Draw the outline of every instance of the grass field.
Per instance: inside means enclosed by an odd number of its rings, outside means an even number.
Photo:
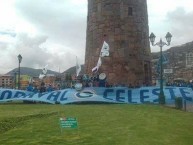
[[[193,145],[193,113],[185,112],[166,107],[155,105],[133,105],[121,104],[75,105],[59,105],[37,104],[0,104],[0,145],[74,145]],[[78,120],[78,129],[63,129],[61,134],[59,123],[59,117],[76,117]]]

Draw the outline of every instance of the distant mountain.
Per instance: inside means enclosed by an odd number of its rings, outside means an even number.
[[[186,67],[186,54],[189,53],[193,53],[193,41],[185,44],[173,47],[162,52],[165,54],[169,61],[168,66],[168,68],[173,68],[175,67],[177,69],[182,69]],[[39,76],[39,75],[42,71],[42,69],[36,69],[25,67],[21,67],[21,71],[20,69],[21,75],[25,75],[26,74],[32,76]],[[47,74],[54,74],[56,75],[68,73],[69,74],[76,74],[76,66],[74,66],[66,70],[62,73],[59,73],[54,71],[48,70]],[[158,60],[160,56],[160,52],[154,52],[156,53],[152,53],[152,60]],[[18,72],[18,68],[16,68],[7,73],[7,74],[12,75],[14,75],[15,72]],[[84,74],[84,65],[81,65],[81,70],[80,74]],[[155,63],[153,64],[154,67],[152,68],[156,68],[155,67],[154,65],[158,65]]]
[[[25,67],[21,67],[20,70],[20,74],[23,75],[29,75],[35,77],[39,76],[40,73],[42,73],[42,69],[36,69]],[[12,70],[9,72],[5,74],[9,75],[14,75],[15,72],[18,72],[18,68],[16,68]],[[60,73],[53,71],[49,70],[48,69],[47,74],[52,74],[59,75]]]
[[[170,48],[165,51],[162,52],[166,52],[168,55],[170,53],[172,55],[180,53],[186,53],[193,52],[193,41],[191,42],[189,42],[181,45],[175,46]],[[153,59],[159,57],[160,52],[154,52],[153,51],[152,56]]]
[[[167,51],[163,51],[163,52],[168,59],[170,61],[168,62],[170,66],[177,67],[181,69],[186,67],[186,54],[191,53],[193,53],[193,41],[191,42],[189,42],[182,45],[171,47],[172,48],[165,50]],[[159,59],[160,55],[160,52],[155,52],[157,53],[152,53],[152,59]]]
[[[62,74],[66,73],[71,74],[76,74],[76,66],[74,66],[70,68],[63,72]],[[80,74],[83,74],[84,72],[84,65],[81,65],[81,70]]]
[[[193,41],[191,42],[185,43],[185,44],[172,47],[163,52],[164,55],[167,60],[167,63],[163,64],[163,69],[172,69],[173,71],[173,73],[169,74],[164,74],[165,76],[168,80],[171,79],[182,78],[187,81],[192,80],[193,78],[193,74],[192,70],[193,66],[193,56]],[[156,52],[158,53],[152,53],[152,74],[155,76],[159,77],[159,70],[158,72],[159,64],[158,66],[159,62],[158,61],[160,57],[160,52]],[[188,59],[187,57],[188,55]]]

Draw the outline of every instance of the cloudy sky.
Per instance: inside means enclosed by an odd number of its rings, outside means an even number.
[[[23,58],[21,65],[23,67],[29,67],[41,69],[48,64],[48,69],[62,72],[70,67],[75,65],[77,55],[79,63],[83,64],[84,62],[86,31],[87,4],[87,0],[0,0],[0,70],[0,74],[3,74],[19,66],[17,57],[20,53]],[[150,32],[154,32],[157,37],[157,42],[160,38],[164,38],[168,31],[173,34],[171,47],[172,46],[183,44],[187,42],[193,41],[193,0],[164,0],[160,1],[156,0],[147,0],[148,4],[149,22],[149,26]],[[152,47],[151,51],[159,51],[158,47]],[[164,46],[164,50],[170,48]]]

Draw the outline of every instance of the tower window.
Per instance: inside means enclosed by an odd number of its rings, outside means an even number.
[[[133,8],[132,7],[128,7],[128,15],[131,16],[133,15]]]

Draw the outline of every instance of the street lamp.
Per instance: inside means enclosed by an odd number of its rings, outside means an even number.
[[[22,57],[19,53],[18,58],[19,63],[18,76],[18,89],[20,89],[20,64],[22,60]]]
[[[156,45],[160,47],[160,88],[159,103],[161,104],[165,104],[165,97],[163,89],[163,58],[162,51],[162,47],[165,45],[169,46],[170,44],[172,35],[168,32],[165,37],[167,42],[168,43],[163,42],[161,38],[160,41],[155,44],[154,45],[155,39],[156,36],[152,33],[151,33],[149,38],[152,45],[152,46],[156,46]]]
[[[16,81],[17,71],[14,71],[14,89],[16,89]]]

